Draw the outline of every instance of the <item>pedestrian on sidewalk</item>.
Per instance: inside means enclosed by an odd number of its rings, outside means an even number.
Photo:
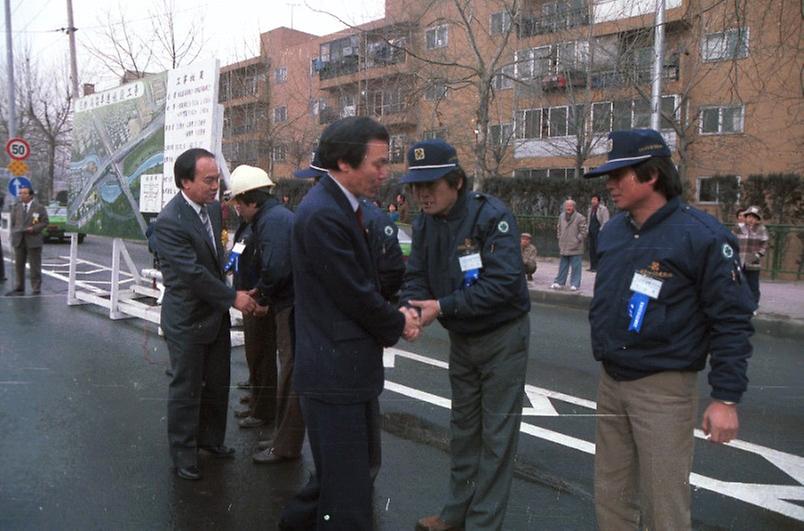
[[[560,260],[558,273],[550,287],[554,289],[562,289],[566,283],[568,273],[571,268],[570,281],[570,291],[576,291],[580,288],[582,271],[582,257],[584,253],[584,241],[587,235],[587,223],[585,217],[576,211],[576,202],[568,198],[563,204],[564,212],[559,215],[557,226],[557,236],[560,253]]]
[[[761,210],[756,206],[750,206],[744,212],[744,222],[737,233],[737,237],[739,242],[740,258],[744,275],[752,292],[755,301],[758,305],[760,298],[760,290],[759,286],[761,266],[761,261],[767,251],[769,236],[766,228],[762,222]]]
[[[520,246],[524,270],[528,281],[533,281],[533,275],[536,271],[538,266],[538,250],[532,242],[532,235],[529,233],[523,232],[520,237]]]
[[[529,340],[529,300],[515,217],[498,198],[467,190],[465,173],[459,165],[455,149],[441,139],[415,143],[407,153],[408,170],[400,182],[410,185],[422,212],[412,224],[412,247],[400,300],[403,304],[420,309],[423,327],[437,319],[448,330],[450,340],[449,373],[452,395],[450,434],[451,467],[448,497],[439,514],[420,518],[416,528],[423,531],[443,531],[449,529],[502,529],[509,496],[520,425]]]
[[[606,206],[601,202],[601,198],[599,194],[594,194],[591,198],[591,203],[587,215],[589,232],[588,237],[588,242],[590,261],[590,266],[589,271],[594,272],[597,270],[597,263],[598,259],[597,252],[597,241],[599,232],[610,218],[609,212]]]
[[[712,443],[728,443],[738,435],[737,405],[747,386],[747,361],[751,354],[752,315],[755,305],[739,267],[736,237],[711,216],[681,202],[682,186],[669,149],[660,133],[649,129],[611,132],[608,162],[586,173],[586,177],[608,176],[606,186],[617,207],[623,211],[609,221],[599,239],[599,268],[589,313],[593,355],[603,365],[598,388],[594,492],[598,528],[604,531],[631,529],[691,529],[689,478],[692,466],[697,399],[696,377],[711,356],[709,378],[712,399],[704,413],[701,426]]]
[[[36,200],[34,190],[28,187],[21,187],[19,191],[19,202],[14,205],[11,211],[11,220],[10,224],[11,242],[14,252],[14,257],[16,280],[14,289],[6,295],[21,295],[25,293],[25,271],[26,261],[30,266],[30,283],[33,296],[41,293],[41,262],[42,248],[44,244],[43,230],[47,227],[49,221],[46,208]]]

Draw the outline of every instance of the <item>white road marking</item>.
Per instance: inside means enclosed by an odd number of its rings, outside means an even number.
[[[690,474],[691,485],[733,498],[770,511],[804,522],[804,508],[790,501],[804,501],[804,458],[799,456],[740,440],[734,440],[727,446],[763,457],[771,464],[796,481],[800,485],[781,485],[728,482],[695,473]],[[523,407],[523,416],[569,416],[559,414],[549,401],[553,399],[596,410],[596,402],[526,384],[525,391],[532,407]],[[594,443],[522,421],[520,432],[593,455],[595,451]],[[447,409],[451,409],[451,400],[431,393],[386,380],[385,389],[395,393]],[[384,359],[387,367],[392,368],[395,356],[403,357],[441,368],[448,368],[448,363],[398,349],[386,349]],[[699,430],[695,430],[695,437],[705,439],[704,434]]]

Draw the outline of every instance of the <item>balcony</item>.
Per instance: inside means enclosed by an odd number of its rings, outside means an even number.
[[[331,107],[326,107],[328,108],[321,109],[319,113],[319,125],[326,125],[334,122],[341,118],[339,111],[335,108]]]
[[[517,34],[519,38],[526,38],[534,36],[548,34],[588,25],[590,20],[588,7],[581,7],[583,8],[569,9],[550,15],[523,15],[519,17],[517,25]]]
[[[653,69],[651,65],[645,66],[601,71],[593,72],[591,76],[591,87],[597,89],[611,87],[619,87],[629,85],[638,85],[651,83],[653,78]],[[678,81],[680,76],[680,68],[678,62],[675,62],[664,65],[662,72],[662,80],[666,82],[674,81]]]
[[[319,77],[321,81],[345,75],[352,74],[358,71],[359,67],[359,57],[356,55],[349,55],[337,61],[327,62],[322,62],[319,72]]]

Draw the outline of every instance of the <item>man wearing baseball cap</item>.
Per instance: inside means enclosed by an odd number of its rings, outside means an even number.
[[[231,174],[231,193],[241,216],[251,224],[256,256],[254,262],[258,270],[257,283],[252,292],[258,303],[256,314],[267,315],[269,307],[274,317],[276,340],[276,351],[279,357],[279,370],[276,387],[276,406],[275,427],[271,445],[253,455],[253,461],[259,464],[275,464],[299,458],[304,438],[305,427],[298,397],[292,389],[292,382],[294,366],[294,346],[292,337],[294,293],[290,251],[291,233],[294,214],[282,205],[270,192],[274,185],[263,169],[241,164]],[[257,417],[247,417],[240,422],[241,427],[254,427],[264,424],[264,419]],[[258,388],[265,386],[266,382],[257,382],[257,406],[266,390]],[[263,361],[268,364],[277,364],[274,357]]]
[[[450,441],[451,467],[449,495],[439,514],[422,518],[416,524],[418,530],[477,529],[502,529],[509,495],[520,424],[529,340],[529,315],[530,304],[520,249],[519,232],[514,216],[501,201],[489,195],[468,191],[465,173],[459,165],[455,149],[441,139],[418,142],[407,151],[408,170],[400,182],[409,184],[422,212],[412,223],[413,240],[401,297],[401,303],[420,309],[423,327],[438,318],[450,335],[449,373],[452,392]]]
[[[750,321],[755,305],[740,269],[736,238],[714,218],[681,202],[682,186],[669,149],[659,132],[647,128],[609,133],[610,149],[607,162],[585,174],[585,178],[607,175],[606,187],[621,213],[609,221],[598,239],[598,270],[589,316],[594,357],[603,364],[598,388],[595,472],[595,501],[598,526],[602,530],[647,529],[691,529],[689,478],[692,466],[697,398],[696,376],[710,358],[711,400],[703,415],[701,427],[711,443],[726,443],[738,436],[737,405],[747,387],[747,361],[753,351],[749,339],[754,330]]]

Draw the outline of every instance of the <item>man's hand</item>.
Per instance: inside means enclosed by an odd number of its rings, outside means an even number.
[[[267,315],[269,310],[269,306],[268,305],[262,306],[258,304],[257,304],[255,309],[253,313],[255,317],[263,317]]]
[[[237,291],[235,300],[233,306],[244,314],[249,315],[253,313],[256,309],[257,305],[253,298],[245,291]]]
[[[717,401],[712,401],[703,414],[702,429],[705,434],[709,436],[709,441],[716,443],[726,443],[736,438],[739,426],[737,410],[736,405],[730,405]]]
[[[408,304],[421,310],[421,327],[427,326],[433,322],[438,317],[440,310],[439,305],[437,300],[426,300],[422,301],[416,300],[409,300]]]
[[[421,332],[421,321],[417,311],[411,308],[400,308],[399,311],[405,316],[405,326],[403,332],[403,338],[408,341],[411,342],[415,341],[419,336]]]

